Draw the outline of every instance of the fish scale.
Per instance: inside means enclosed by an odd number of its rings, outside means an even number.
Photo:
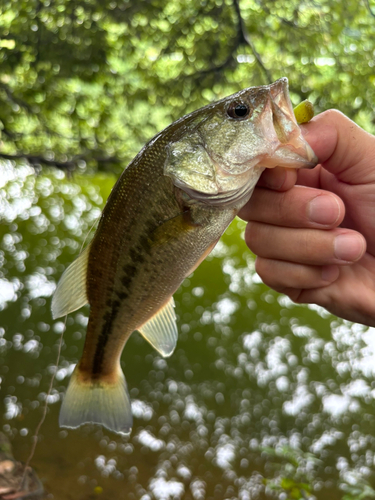
[[[86,422],[99,423],[116,432],[129,433],[132,425],[131,407],[125,379],[120,367],[120,357],[127,339],[136,329],[164,356],[171,356],[177,341],[177,329],[172,296],[182,282],[208,255],[239,210],[248,200],[262,171],[277,166],[287,166],[291,168],[312,167],[317,163],[317,158],[302,136],[294,116],[289,97],[286,78],[267,86],[251,87],[187,115],[168,127],[146,145],[124,171],[111,192],[92,242],[62,276],[52,301],[54,318],[69,313],[88,302],[91,307],[83,354],[73,374],[65,396],[60,414],[60,425],[75,428]]]

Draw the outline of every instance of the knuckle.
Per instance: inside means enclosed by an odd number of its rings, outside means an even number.
[[[340,111],[334,108],[322,112],[324,113],[321,114],[334,120],[345,118],[346,120],[346,116]]]
[[[283,293],[289,297],[294,303],[299,304],[305,303],[305,301],[303,299],[303,291],[302,289],[290,288],[285,288],[283,291]]]
[[[255,270],[259,276],[263,277],[264,271],[266,266],[265,263],[267,260],[260,257],[257,257],[255,261]]]
[[[259,248],[259,228],[260,224],[255,222],[249,222],[247,225],[245,233],[245,241],[250,250],[254,253],[257,253]]]
[[[299,230],[294,233],[294,238],[289,239],[289,246],[292,257],[293,255],[293,260],[300,262],[301,264],[316,265],[321,265],[326,263],[330,263],[331,256],[333,251],[332,237],[325,231],[312,230],[308,229],[309,230]]]
[[[299,242],[298,247],[300,254],[310,256],[311,251],[315,256],[315,247],[313,239],[312,240],[310,231],[305,231],[301,230],[299,234]]]
[[[276,197],[275,204],[275,214],[277,214],[278,219],[281,224],[286,224],[290,222],[290,217],[289,208],[290,204],[288,200],[289,198],[289,192],[284,192],[282,193],[278,193],[278,196]]]
[[[255,263],[255,269],[258,274],[261,278],[264,283],[268,286],[275,289],[279,284],[277,280],[275,280],[275,267],[273,261],[265,258],[257,257]]]

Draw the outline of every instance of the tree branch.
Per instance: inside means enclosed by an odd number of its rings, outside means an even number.
[[[369,0],[364,0],[369,12],[372,17],[375,17],[375,12],[373,11],[372,11]]]
[[[207,69],[199,71],[191,75],[195,78],[199,78],[208,74],[222,71],[232,63],[236,52],[241,45],[246,45],[250,47],[255,58],[265,75],[267,83],[272,83],[273,79],[271,73],[265,66],[250,37],[241,13],[239,4],[239,0],[233,0],[233,5],[235,9],[237,17],[237,34],[235,42],[228,56],[223,63],[215,66],[212,66]]]
[[[27,102],[20,98],[15,96],[12,90],[9,86],[4,83],[0,82],[0,90],[3,90],[7,97],[10,102],[17,105],[22,108],[28,113],[36,117],[39,122],[39,125],[42,129],[42,131],[50,135],[59,137],[70,140],[74,140],[73,138],[67,137],[63,135],[56,132],[49,127],[44,117],[39,113],[34,111],[31,105],[30,106]]]
[[[24,159],[34,167],[38,166],[43,164],[47,166],[52,166],[59,169],[64,170],[73,170],[76,166],[76,161],[71,160],[66,162],[61,162],[54,160],[49,160],[41,156],[25,154],[21,153],[19,154],[11,155],[0,153],[0,158],[8,160],[17,160]]]
[[[240,45],[237,40],[235,45],[232,49],[226,60],[222,63],[218,65],[215,66],[211,66],[210,68],[203,70],[198,71],[193,74],[194,78],[196,78],[207,75],[208,74],[221,71],[227,67],[232,63],[234,54],[237,50]]]
[[[20,107],[25,109],[26,110],[30,113],[32,113],[32,109],[30,105],[21,99],[14,96],[13,92],[9,86],[4,83],[0,83],[0,89],[2,89],[5,93],[8,99],[15,104]]]
[[[271,74],[269,70],[265,66],[251,39],[246,27],[245,23],[240,10],[239,0],[233,0],[233,5],[235,9],[237,15],[238,23],[238,31],[240,39],[239,41],[239,45],[246,44],[250,47],[252,51],[254,56],[265,75],[268,84],[272,83],[273,79]]]
[[[35,168],[42,165],[54,167],[64,171],[70,172],[74,171],[77,167],[79,162],[87,162],[91,160],[103,165],[113,163],[121,163],[122,160],[116,157],[96,157],[90,154],[74,156],[72,159],[65,162],[54,160],[47,159],[42,156],[25,154],[23,153],[12,155],[0,153],[0,158],[7,160],[18,160],[23,159],[27,161],[31,166]]]
[[[22,136],[22,134],[18,133],[14,133],[13,131],[9,130],[5,123],[3,118],[0,118],[0,123],[2,126],[2,128],[0,130],[0,138],[2,133],[3,134],[7,136],[10,140],[14,141],[18,138]]]
[[[265,13],[269,15],[274,17],[284,24],[285,24],[289,27],[297,29],[301,29],[300,26],[293,21],[291,21],[273,13],[270,9],[261,2],[257,2],[257,3],[262,9]]]

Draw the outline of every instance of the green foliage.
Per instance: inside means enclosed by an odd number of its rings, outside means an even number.
[[[269,467],[272,472],[269,478],[264,478],[264,483],[268,489],[279,494],[283,494],[283,497],[288,500],[301,500],[309,498],[316,498],[314,495],[314,490],[321,491],[322,478],[325,474],[326,464],[312,453],[305,452],[300,449],[287,446],[281,446],[276,448],[266,447],[261,448],[262,454],[268,461]],[[347,468],[343,468],[338,481],[338,485],[341,490],[345,492],[342,500],[369,500],[375,498],[375,492],[368,479],[354,470]]]
[[[307,307],[292,304],[260,284],[255,275],[254,263],[242,238],[245,223],[234,221],[208,260],[191,275],[175,295],[179,326],[179,343],[175,354],[165,361],[136,333],[129,339],[123,357],[123,365],[133,399],[146,410],[136,416],[134,433],[127,441],[99,429],[58,432],[59,398],[82,351],[87,322],[88,306],[68,316],[62,353],[49,409],[33,465],[44,474],[46,488],[59,499],[71,499],[79,484],[80,498],[91,498],[93,489],[103,489],[103,498],[125,499],[153,496],[153,484],[184,482],[186,489],[180,498],[207,498],[248,500],[253,498],[362,500],[374,498],[375,475],[374,470],[373,354],[371,329],[328,317]],[[115,181],[115,175],[99,172],[66,178],[65,173],[53,168],[37,176],[30,166],[13,167],[3,161],[0,179],[0,336],[1,428],[12,441],[15,456],[25,456],[40,416],[40,403],[44,400],[56,358],[56,349],[64,322],[51,320],[50,297],[63,271],[73,261],[88,238]],[[333,398],[349,405],[338,414],[325,403],[325,398]],[[109,478],[96,464],[98,455],[109,464],[116,464]],[[142,432],[161,445],[158,452],[149,448],[141,440]],[[137,480],[130,480],[127,474],[131,466],[140,471]],[[83,475],[88,478],[84,485],[79,482]]]
[[[271,479],[264,479],[266,486],[271,490],[279,494],[283,493],[285,498],[289,500],[300,500],[308,498],[312,495],[313,491],[312,485],[314,484],[319,469],[323,463],[311,453],[306,453],[298,449],[293,449],[287,446],[275,448],[268,447],[262,448],[263,453],[267,458],[274,471],[274,477]]]
[[[369,500],[375,498],[375,489],[365,479],[360,477],[355,477],[355,484],[347,484],[343,485],[342,489],[346,492],[342,499],[343,500]]]
[[[285,75],[289,77],[294,104],[307,97],[312,100],[318,112],[336,106],[370,131],[374,130],[375,81],[374,70],[375,40],[373,36],[375,20],[364,2],[332,0],[291,0],[287,2],[279,0],[172,0],[78,0],[4,0],[0,8],[0,122],[3,155],[27,157],[32,164],[48,164],[67,169],[91,167],[120,171],[149,138],[169,123],[191,110],[244,87],[262,84]]]

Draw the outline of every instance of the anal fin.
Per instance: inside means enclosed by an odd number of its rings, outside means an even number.
[[[174,310],[174,301],[172,296],[162,309],[161,309],[149,320],[145,324],[138,328],[138,330],[147,341],[164,357],[170,356],[173,352],[176,346],[178,334],[176,322],[176,316]]]
[[[91,244],[89,244],[78,257],[64,272],[53,295],[51,308],[53,318],[55,319],[68,314],[78,309],[88,303],[86,284],[87,271],[88,261]]]

